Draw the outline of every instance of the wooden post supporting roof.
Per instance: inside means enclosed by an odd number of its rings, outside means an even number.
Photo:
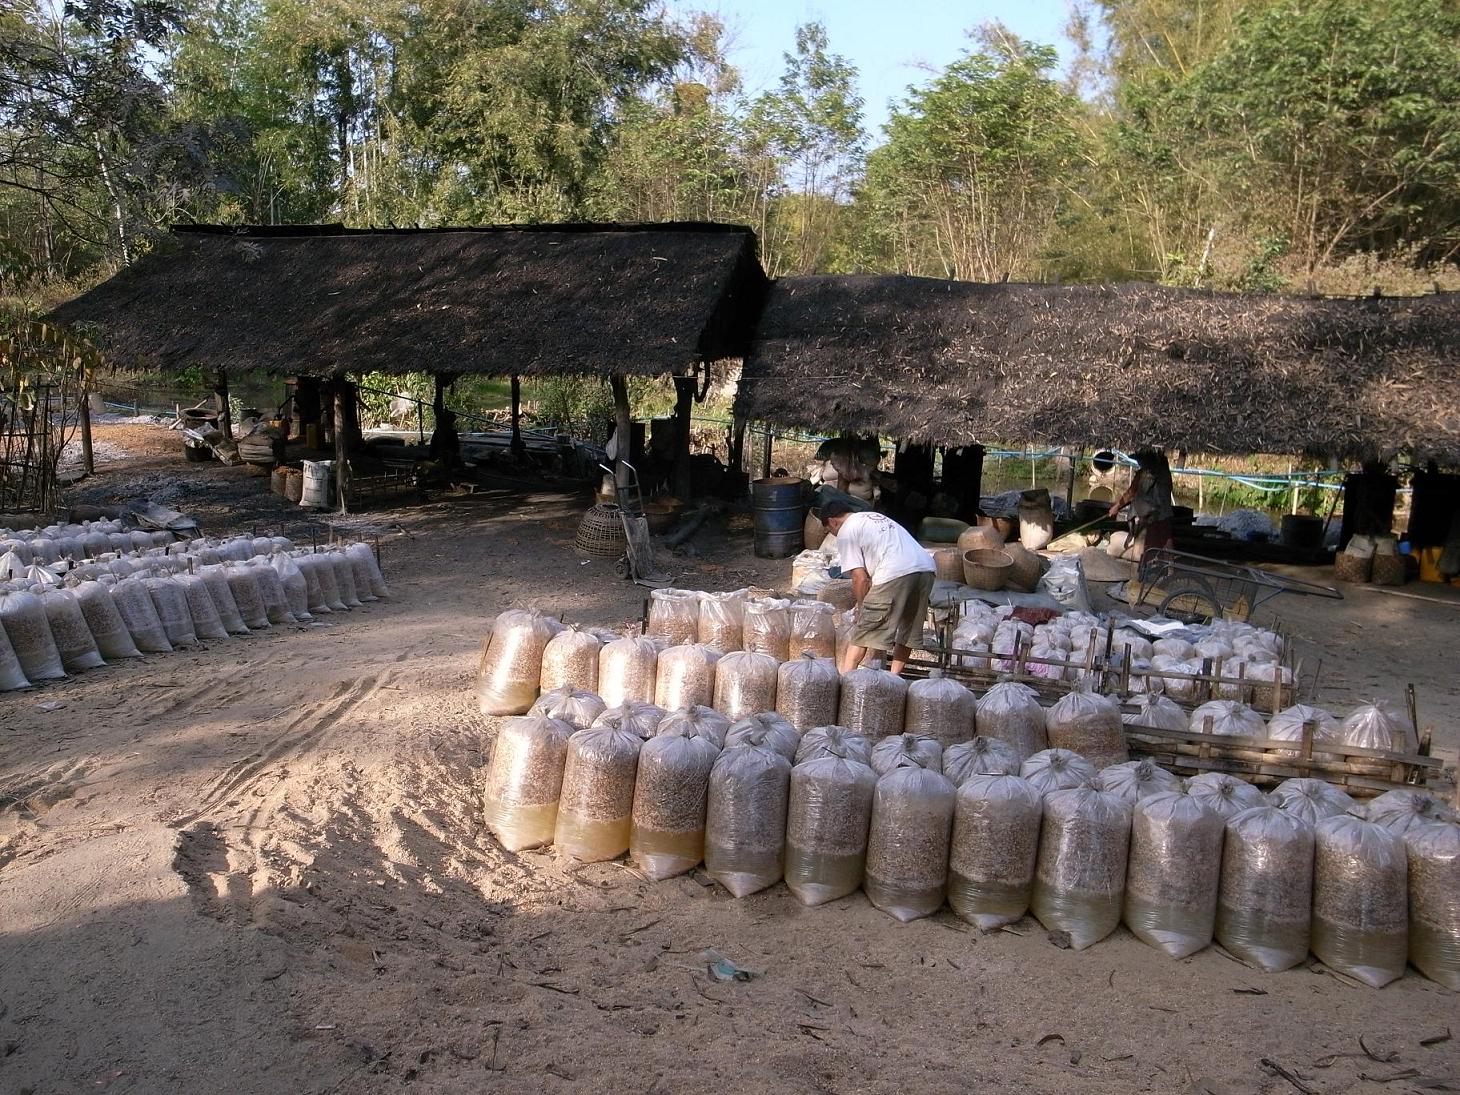
[[[673,379],[676,395],[675,418],[675,448],[673,460],[673,492],[681,501],[688,501],[693,493],[690,438],[692,414],[697,388],[697,378],[693,374],[686,376],[675,375]]]
[[[334,466],[337,508],[340,513],[348,513],[349,473],[348,455],[349,443],[349,432],[346,414],[347,389],[344,381],[337,381],[330,385],[333,394],[334,442]]]
[[[231,425],[231,416],[227,370],[219,369],[216,375],[214,392],[218,405],[218,427],[226,441],[233,440]]]
[[[609,380],[614,403],[615,419],[614,437],[616,450],[615,469],[619,485],[626,486],[628,482],[628,473],[624,466],[630,455],[632,440],[631,412],[626,378],[621,375],[612,375]]]
[[[514,459],[520,461],[526,458],[526,450],[521,431],[521,381],[519,375],[513,374],[510,378],[511,408],[511,452]]]

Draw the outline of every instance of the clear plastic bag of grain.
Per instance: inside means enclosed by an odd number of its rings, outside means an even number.
[[[1339,721],[1330,713],[1314,706],[1299,704],[1288,707],[1272,716],[1267,722],[1263,736],[1271,740],[1302,742],[1307,724],[1312,726],[1312,741],[1315,747],[1315,755],[1320,744],[1337,742],[1341,740]],[[1299,749],[1286,752],[1289,757],[1299,755]]]
[[[948,901],[957,916],[985,931],[1018,921],[1028,909],[1032,890],[1043,810],[1041,793],[1027,781],[1013,774],[971,774],[957,790],[950,851]]]
[[[849,609],[838,613],[835,619],[836,635],[836,662],[840,665],[850,643],[850,634],[856,623],[856,609]]]
[[[154,576],[143,580],[156,609],[170,644],[175,648],[194,645],[198,640],[193,626],[185,589],[171,576]]]
[[[1460,991],[1460,825],[1448,822],[1430,822],[1407,831],[1405,836],[1409,884],[1409,961],[1427,977],[1450,990]]]
[[[1357,708],[1344,719],[1337,736],[1346,745],[1362,748],[1414,753],[1418,747],[1417,737],[1409,720],[1380,702],[1376,701]],[[1392,775],[1394,764],[1379,758],[1348,757],[1348,764],[1353,770],[1387,778]]]
[[[484,786],[484,816],[487,827],[508,850],[514,851],[551,844],[555,833],[560,795],[569,739],[576,729],[562,720],[531,714],[504,720],[497,734]]]
[[[328,560],[333,569],[340,600],[344,607],[351,610],[362,607],[355,584],[353,564],[340,552],[332,550],[324,553],[324,557]]]
[[[733,723],[726,732],[725,748],[748,744],[771,749],[789,761],[795,757],[801,737],[786,720],[774,712],[767,712],[745,717]]]
[[[540,674],[540,690],[546,692],[565,687],[575,691],[591,692],[598,687],[600,651],[603,645],[595,635],[574,626],[569,626],[552,637],[547,643],[543,651]]]
[[[667,711],[694,706],[713,706],[717,665],[721,655],[717,649],[700,643],[669,647],[660,651],[657,662],[654,695],[654,703]]]
[[[115,604],[110,587],[98,581],[88,580],[78,583],[72,590],[102,657],[108,661],[140,657],[141,655]]]
[[[290,614],[299,622],[307,622],[313,618],[309,606],[308,583],[303,573],[291,555],[284,551],[277,551],[269,557],[269,563],[278,575],[286,596]]]
[[[1012,746],[1000,739],[980,735],[944,748],[942,757],[943,771],[958,788],[973,775],[1009,775],[1018,776],[1021,766],[1019,756]]]
[[[1286,779],[1271,792],[1271,801],[1279,808],[1315,825],[1326,818],[1343,815],[1357,810],[1357,805],[1349,795],[1340,789],[1322,780],[1303,777]]]
[[[45,608],[39,596],[33,592],[22,590],[0,590],[0,621],[21,668],[23,676],[30,682],[64,678],[66,674],[59,651],[53,637]]]
[[[677,733],[682,734],[687,733],[711,742],[718,750],[724,748],[726,735],[732,722],[721,713],[707,706],[697,705],[667,713],[661,721],[655,734]]]
[[[788,645],[788,657],[794,659],[806,652],[818,658],[835,660],[836,656],[836,610],[833,605],[817,600],[793,600],[788,607],[790,630]]]
[[[1127,926],[1140,940],[1174,958],[1184,958],[1210,944],[1214,930],[1224,826],[1223,818],[1178,789],[1153,793],[1134,802],[1123,916]]]
[[[1045,793],[1043,820],[1030,910],[1048,931],[1066,933],[1073,949],[1085,949],[1109,935],[1119,924],[1122,912],[1132,814],[1129,802],[1091,787],[1077,787]]]
[[[666,588],[651,590],[646,634],[669,647],[695,644],[698,640],[699,619],[701,594],[695,591]]]
[[[1055,791],[1083,787],[1094,787],[1098,771],[1088,760],[1067,750],[1057,749],[1046,749],[1028,758],[1021,766],[1019,774],[1044,795]]]
[[[812,907],[850,895],[862,885],[873,797],[878,776],[847,744],[833,742],[821,756],[796,764],[791,771],[785,859],[785,878],[788,888],[802,903]]]
[[[48,588],[39,593],[49,627],[65,670],[74,673],[106,665],[79,605],[70,589]]]
[[[117,582],[112,588],[114,603],[137,647],[142,653],[165,653],[173,650],[143,579],[139,577],[130,577]]]
[[[344,601],[334,561],[328,552],[314,551],[309,555],[315,570],[325,602],[325,607],[332,612],[341,612],[348,611],[348,607]]]
[[[969,739],[974,733],[976,699],[971,691],[958,682],[944,677],[941,670],[932,670],[927,678],[910,682],[906,696],[903,728],[906,732],[933,738],[944,748]]]
[[[1386,792],[1370,800],[1364,807],[1364,817],[1402,837],[1412,830],[1436,822],[1460,822],[1460,812],[1450,808],[1432,795],[1423,792],[1399,789]]]
[[[824,756],[839,756],[857,760],[870,765],[871,745],[865,737],[839,725],[830,724],[813,728],[801,736],[794,759],[797,764]]]
[[[1408,955],[1408,882],[1405,841],[1383,827],[1350,815],[1338,815],[1319,821],[1315,826],[1312,951],[1328,967],[1378,989],[1403,975]]]
[[[270,564],[266,558],[259,558],[247,565],[253,570],[264,601],[266,614],[270,624],[282,626],[297,623],[289,607],[288,596],[279,573]],[[344,561],[343,565],[346,570],[353,570],[348,561]]]
[[[772,749],[748,744],[728,747],[717,758],[711,772],[707,808],[705,862],[706,873],[724,886],[734,897],[744,897],[775,884],[782,879],[791,764],[784,756]]]
[[[1307,958],[1310,940],[1314,846],[1313,825],[1273,806],[1259,805],[1239,812],[1226,820],[1214,937],[1226,950],[1243,961],[1269,972],[1278,972],[1300,964]]]
[[[1163,694],[1148,691],[1131,696],[1131,702],[1137,710],[1123,718],[1126,726],[1183,731],[1187,731],[1189,723],[1188,716],[1180,706]]]
[[[1224,818],[1229,819],[1248,809],[1268,805],[1268,798],[1260,789],[1240,777],[1220,772],[1205,772],[1189,779],[1186,784],[1187,793]]]
[[[1004,740],[1015,749],[1022,761],[1048,748],[1045,711],[1035,691],[1027,686],[1016,682],[1002,682],[993,686],[976,703],[976,727],[979,734]]]
[[[576,732],[569,738],[554,838],[557,849],[583,863],[614,859],[628,850],[631,827],[638,757],[643,740],[633,732],[601,721],[588,729]]]
[[[679,730],[656,735],[640,748],[634,795],[629,848],[631,860],[652,880],[667,879],[691,870],[704,858],[706,811],[709,775],[721,749],[684,723]]]
[[[597,691],[607,706],[617,706],[629,701],[653,702],[655,698],[657,662],[661,646],[648,636],[629,636],[608,642],[602,647],[599,657],[599,677]]]
[[[819,726],[834,724],[839,712],[840,678],[835,662],[828,658],[820,658],[808,653],[791,659],[778,667],[775,710],[782,715],[801,733]]]
[[[297,551],[292,554],[293,560],[305,579],[308,611],[313,615],[331,614],[332,610],[325,595],[320,569],[321,560],[310,552],[304,551]],[[222,605],[219,614],[223,614]]]
[[[1266,738],[1266,725],[1261,714],[1237,700],[1215,699],[1202,704],[1192,711],[1188,729],[1194,733],[1208,733],[1224,737],[1241,737],[1261,739]]]
[[[389,597],[389,590],[382,573],[374,550],[366,543],[356,542],[346,546],[344,553],[352,562],[355,568],[357,592],[367,586],[375,599],[385,599]]]
[[[889,735],[876,743],[871,750],[869,762],[874,771],[880,776],[900,767],[913,766],[925,768],[938,772],[942,772],[942,748],[938,741],[930,737],[909,733]]]
[[[529,710],[528,714],[561,720],[570,724],[575,730],[588,728],[607,708],[601,697],[590,691],[579,690],[575,691],[564,686],[542,693]]]
[[[560,622],[533,609],[519,610],[506,610],[497,616],[479,662],[477,673],[477,696],[479,709],[483,715],[515,715],[527,712],[539,694],[543,653],[549,641],[564,628]]]
[[[1133,804],[1147,797],[1164,792],[1181,792],[1183,780],[1162,768],[1149,759],[1139,759],[1106,767],[1098,772],[1095,781],[1096,788],[1116,795]]]
[[[744,612],[743,649],[769,655],[779,663],[790,659],[791,620],[789,610],[790,600],[769,597],[761,597],[747,601]]]
[[[734,721],[752,714],[775,711],[779,663],[768,655],[743,650],[721,656],[715,666],[713,707]]]
[[[902,733],[908,683],[879,666],[862,666],[843,675],[841,682],[837,723],[873,740]]]
[[[240,563],[229,563],[224,565],[229,588],[237,609],[246,627],[251,630],[268,629],[270,623],[264,596],[253,568]]]
[[[608,708],[599,713],[591,725],[596,728],[606,727],[620,729],[633,734],[641,740],[647,740],[655,736],[666,714],[663,709],[653,704],[631,701],[616,707]]]
[[[1047,711],[1046,732],[1050,747],[1069,750],[1083,756],[1099,769],[1129,760],[1119,702],[1114,698],[1077,688],[1060,699]]]
[[[240,612],[229,585],[228,576],[221,563],[203,566],[197,573],[204,583],[224,628],[230,635],[247,634],[249,630]]]
[[[174,578],[184,591],[194,632],[198,640],[213,641],[227,639],[229,635],[216,606],[206,580],[198,573],[180,573]]]
[[[743,645],[744,610],[749,591],[743,589],[735,591],[702,594],[699,604],[697,642],[717,648],[726,654],[741,650]]]
[[[950,840],[956,792],[951,782],[938,771],[914,765],[894,768],[878,779],[874,793],[863,888],[872,904],[903,923],[933,914],[943,904],[946,894]]]

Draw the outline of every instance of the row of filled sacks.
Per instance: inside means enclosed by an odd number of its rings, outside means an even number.
[[[524,713],[541,693],[562,687],[598,693],[613,707],[627,701],[652,702],[668,709],[710,705],[734,717],[776,710],[801,729],[835,722],[875,738],[910,731],[949,744],[982,734],[1007,740],[1024,758],[1051,746],[1079,751],[1103,766],[1127,759],[1119,700],[1077,688],[1046,711],[1033,688],[1012,682],[997,684],[980,697],[957,681],[935,675],[912,683],[877,666],[864,666],[839,676],[834,661],[807,653],[787,661],[749,650],[726,653],[704,642],[667,647],[652,635],[615,637],[566,625],[534,609],[504,611],[494,622],[477,665],[478,710],[490,716]]]
[[[743,590],[715,593],[665,588],[651,591],[645,633],[668,646],[699,644],[711,646],[727,654],[742,650],[769,655],[783,662],[804,652],[827,658],[837,657],[838,616],[834,605],[817,600],[789,600]]]
[[[1418,744],[1411,722],[1387,705],[1376,700],[1352,709],[1341,721],[1328,710],[1309,704],[1295,704],[1265,718],[1261,712],[1235,700],[1215,699],[1195,707],[1189,715],[1167,696],[1143,693],[1133,698],[1138,710],[1127,720],[1130,725],[1277,741],[1302,742],[1305,733],[1310,733],[1315,755],[1322,754],[1324,743],[1393,751],[1412,751]],[[1253,753],[1255,759],[1269,759],[1262,753]],[[1377,764],[1386,770],[1391,766],[1381,760]]]
[[[18,561],[22,565],[55,563],[62,560],[95,557],[106,552],[123,552],[168,546],[176,539],[172,532],[160,530],[127,529],[122,521],[113,519],[91,522],[56,524],[28,530],[0,530],[0,568]]]
[[[1215,773],[1185,782],[1147,762],[1129,762],[1097,772],[1084,758],[1052,749],[1013,770],[1006,744],[990,738],[956,758],[911,739],[890,738],[875,745],[841,727],[820,727],[802,735],[772,715],[734,722],[705,707],[667,714],[644,703],[602,710],[587,693],[546,696],[534,714],[504,721],[488,771],[484,801],[488,826],[509,849],[556,844],[565,855],[590,862],[624,854],[651,879],[670,877],[704,863],[707,873],[739,898],[784,880],[800,901],[815,906],[863,890],[874,905],[902,921],[930,915],[947,901],[957,915],[985,930],[1011,923],[1031,911],[1048,930],[1064,933],[1076,949],[1107,937],[1123,919],[1138,938],[1176,958],[1195,953],[1215,939],[1241,959],[1271,972],[1289,968],[1313,953],[1335,970],[1377,987],[1402,974],[1407,959],[1440,983],[1460,988],[1460,829],[1427,797],[1403,791],[1380,797],[1363,812],[1337,790],[1314,780],[1291,780],[1270,797],[1236,778]]]
[[[388,592],[368,546],[357,543],[341,551],[277,552],[245,561],[204,564],[187,555],[119,559],[71,567],[64,579],[43,567],[34,576],[0,585],[0,690],[12,690],[149,653],[165,653],[202,642],[310,620],[317,613],[347,611]]]

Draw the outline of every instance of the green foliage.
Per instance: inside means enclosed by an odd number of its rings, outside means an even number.
[[[872,207],[872,230],[888,264],[903,271],[985,281],[1007,277],[1036,278],[1044,273],[1043,260],[1060,215],[1069,208],[1075,192],[1071,184],[1085,150],[1077,125],[1083,109],[1077,98],[1053,79],[1056,50],[1012,38],[999,27],[989,27],[980,36],[979,45],[923,87],[913,88],[887,125],[887,142],[871,156],[861,198]]]

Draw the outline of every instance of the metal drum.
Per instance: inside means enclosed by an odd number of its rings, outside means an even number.
[[[802,499],[803,480],[792,477],[757,479],[752,485],[752,495],[754,519],[754,552],[757,557],[771,559],[789,558],[803,550],[805,509]]]

